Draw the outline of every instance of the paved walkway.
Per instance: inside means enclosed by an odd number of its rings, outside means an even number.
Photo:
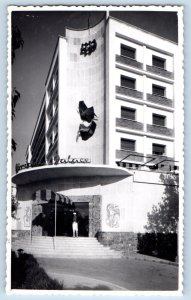
[[[39,258],[38,260],[41,265],[51,277],[55,278],[64,283],[65,289],[70,290],[116,290],[147,291],[173,291],[178,289],[178,267],[174,265],[170,265],[158,262],[129,259],[121,258],[123,259],[80,259],[80,260],[45,258]]]

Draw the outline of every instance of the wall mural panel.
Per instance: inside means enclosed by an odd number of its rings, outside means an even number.
[[[114,228],[119,228],[120,218],[120,210],[119,206],[113,203],[109,203],[106,208],[106,223],[109,227]]]

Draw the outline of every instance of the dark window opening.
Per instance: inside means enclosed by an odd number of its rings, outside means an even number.
[[[130,47],[125,45],[121,44],[121,55],[132,59],[135,59],[136,51],[136,49]]]
[[[155,114],[153,114],[153,125],[164,126],[165,126],[165,123],[166,117],[161,115]]]
[[[125,76],[121,76],[121,86],[133,89],[135,89],[135,85],[136,81],[134,78],[130,78]]]
[[[155,56],[152,56],[152,62],[153,66],[155,66],[159,68],[165,69],[165,59]]]
[[[164,97],[165,95],[165,87],[160,86],[156,85],[152,85],[152,92],[154,95],[158,95]]]
[[[122,138],[121,141],[121,148],[122,150],[135,151],[135,140],[125,139]]]
[[[164,155],[165,153],[165,145],[155,144],[153,144],[152,147],[152,153],[155,155]]]
[[[121,107],[121,118],[127,118],[125,119],[135,120],[135,116],[136,110],[131,108],[123,107]]]

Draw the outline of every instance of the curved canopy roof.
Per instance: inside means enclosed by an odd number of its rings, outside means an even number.
[[[76,165],[63,165],[49,165],[37,167],[33,167],[25,169],[20,171],[12,177],[12,182],[18,185],[28,184],[34,182],[42,181],[51,179],[77,177],[93,177],[97,176],[112,177],[110,176],[117,177],[127,177],[133,175],[127,169],[115,166],[101,165],[93,165],[89,164],[89,165],[80,164]]]

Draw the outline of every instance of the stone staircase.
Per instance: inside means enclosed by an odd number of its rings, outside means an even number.
[[[28,238],[23,238],[21,239],[17,238],[13,238],[12,243],[12,250],[17,251],[15,250],[22,249],[27,253],[32,254],[37,257],[49,257],[69,259],[74,258],[85,259],[83,258],[92,259],[104,259],[111,258],[115,259],[117,258],[121,258],[121,254],[116,251],[104,246],[98,242],[96,238],[88,237],[81,237],[77,238],[67,237],[52,237],[38,236],[34,236],[32,239]]]

